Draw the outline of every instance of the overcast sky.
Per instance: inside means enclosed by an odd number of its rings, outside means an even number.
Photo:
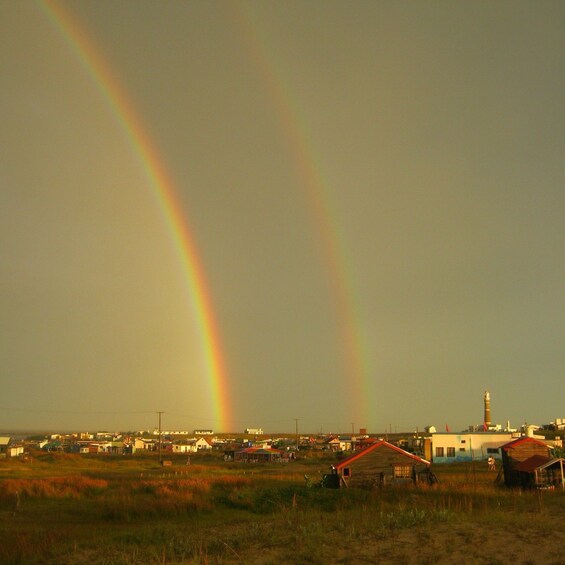
[[[83,30],[114,73],[167,167],[207,278],[221,339],[229,386],[230,422],[220,422],[215,416],[195,307],[171,229],[131,140],[76,46],[69,44],[46,4],[0,1],[0,428],[145,429],[156,427],[159,409],[166,429],[262,427],[265,431],[294,431],[296,417],[304,432],[410,430],[430,425],[455,430],[482,422],[483,390],[490,389],[494,423],[544,423],[565,416],[564,28],[565,5],[562,1],[462,2],[360,1],[211,2],[177,1],[63,2],[65,11]]]

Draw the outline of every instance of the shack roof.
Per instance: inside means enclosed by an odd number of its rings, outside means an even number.
[[[409,458],[414,459],[415,461],[429,466],[430,462],[383,440],[376,442],[344,459],[333,467],[336,469],[340,469],[350,464],[354,461],[381,447],[389,448],[402,454]]]
[[[545,447],[549,447],[547,443],[530,437],[522,437],[517,439],[503,445],[499,448],[507,450],[512,449],[521,445],[529,443],[534,444]]]
[[[535,455],[516,465],[516,469],[523,472],[532,472],[536,469],[552,460],[550,459],[552,458],[539,455]]]
[[[559,458],[555,458],[547,457],[539,455],[535,455],[519,463],[515,468],[519,471],[530,473],[534,472],[536,470],[545,468],[553,465],[563,460]]]
[[[255,447],[248,447],[250,448],[245,448],[238,451],[238,453],[247,453],[266,454],[281,453],[281,451],[276,449],[269,448]]]

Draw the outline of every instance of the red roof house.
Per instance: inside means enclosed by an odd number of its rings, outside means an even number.
[[[550,447],[544,442],[531,437],[522,437],[501,446],[500,449],[502,456],[504,479],[506,486],[510,486],[529,487],[533,486],[532,479],[532,472],[535,478],[534,469],[541,465],[545,465],[551,458]]]
[[[234,461],[251,462],[255,463],[260,462],[273,462],[281,460],[282,452],[278,450],[270,448],[252,447],[247,448],[235,452],[234,457]]]
[[[404,484],[408,483],[413,484],[423,480],[430,483],[433,476],[430,472],[430,462],[385,441],[380,440],[344,459],[332,467],[332,475],[337,475],[336,486],[357,487],[367,487]]]

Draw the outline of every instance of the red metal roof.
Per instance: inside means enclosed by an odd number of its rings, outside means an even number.
[[[552,460],[552,458],[539,455],[535,455],[516,465],[516,469],[519,471],[530,473]]]
[[[406,451],[398,447],[383,440],[380,440],[357,452],[346,458],[334,466],[335,469],[340,469],[372,451],[381,447],[385,447],[390,448],[406,456],[424,464],[430,465],[430,462]]]
[[[522,437],[501,446],[501,449],[505,449],[505,450],[514,448],[524,443],[534,443],[547,448],[549,446],[545,442],[529,437]]]
[[[251,447],[247,448],[244,448],[238,451],[238,453],[257,453],[261,454],[270,453],[281,453],[281,451],[276,449],[271,448],[255,447]]]

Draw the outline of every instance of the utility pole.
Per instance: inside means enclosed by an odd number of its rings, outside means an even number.
[[[164,412],[163,411],[159,411],[157,412],[159,419],[159,440],[158,444],[159,454],[159,461],[161,464],[162,460],[162,442],[161,421],[161,417]]]
[[[352,423],[351,422],[352,430],[352,436],[355,434],[354,429],[354,425],[356,424]]]
[[[296,443],[296,449],[298,452],[299,447],[299,443],[298,428],[298,418],[295,418],[295,425]]]

